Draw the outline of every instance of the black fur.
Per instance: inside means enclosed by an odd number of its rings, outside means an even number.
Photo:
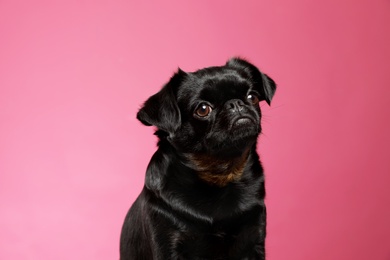
[[[143,190],[128,212],[122,230],[120,248],[120,260],[160,259],[265,259],[266,211],[264,200],[265,193],[263,171],[256,149],[257,138],[261,131],[261,112],[257,101],[265,100],[269,105],[276,89],[275,82],[247,61],[234,57],[223,66],[205,68],[192,73],[187,73],[179,70],[159,92],[149,98],[138,112],[137,117],[144,125],[157,127],[156,134],[159,138],[158,149],[152,158],[148,166]],[[211,113],[201,118],[195,111],[201,104],[212,107]]]

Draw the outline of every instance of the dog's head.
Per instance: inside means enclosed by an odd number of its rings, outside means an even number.
[[[252,64],[242,59],[233,58],[223,66],[205,68],[192,73],[186,73],[179,69],[165,86],[157,93],[149,98],[138,112],[137,117],[142,123],[148,126],[155,125],[158,129],[158,137],[167,139],[175,148],[184,153],[222,155],[232,155],[242,153],[254,144],[261,130],[261,111],[259,105],[259,101],[266,101],[269,105],[276,89],[275,82],[269,77],[261,72]]]

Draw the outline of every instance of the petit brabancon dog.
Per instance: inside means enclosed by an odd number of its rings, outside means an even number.
[[[157,127],[156,135],[159,139],[158,149],[151,159],[146,172],[145,185],[141,193],[128,212],[122,229],[120,245],[120,260],[186,259],[265,259],[266,211],[264,200],[265,193],[263,171],[256,149],[257,138],[261,132],[261,111],[258,103],[265,100],[269,105],[276,89],[275,82],[249,62],[239,58],[232,58],[223,66],[205,68],[192,73],[187,73],[179,69],[162,89],[147,100],[139,111],[137,117],[144,125]]]

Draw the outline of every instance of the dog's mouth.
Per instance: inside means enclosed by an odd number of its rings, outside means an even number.
[[[232,120],[231,128],[240,127],[242,127],[256,124],[254,119],[248,116],[240,116]]]

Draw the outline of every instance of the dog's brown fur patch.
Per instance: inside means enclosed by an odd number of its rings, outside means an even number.
[[[222,187],[226,186],[230,182],[240,179],[243,173],[248,157],[249,151],[247,151],[241,155],[243,156],[229,159],[221,159],[210,155],[200,154],[191,154],[189,157],[195,168],[200,179],[210,184]]]

